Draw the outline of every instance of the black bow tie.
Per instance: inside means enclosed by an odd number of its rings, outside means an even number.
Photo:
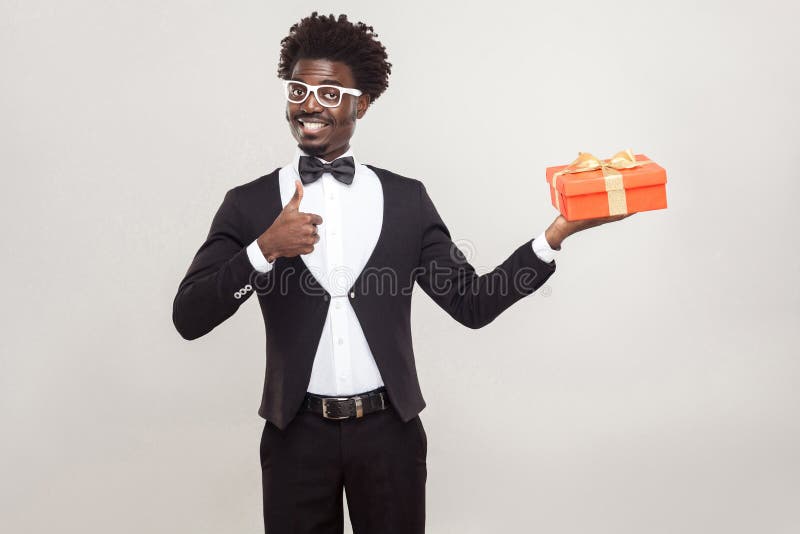
[[[330,163],[324,163],[315,157],[307,156],[300,156],[299,161],[298,168],[301,180],[304,185],[315,181],[320,178],[323,173],[328,172],[332,174],[336,179],[345,184],[350,185],[354,178],[355,169],[354,158],[350,156],[339,158]]]

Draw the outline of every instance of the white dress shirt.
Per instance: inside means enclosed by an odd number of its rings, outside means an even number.
[[[355,159],[355,175],[350,186],[335,179],[331,173],[325,173],[316,181],[304,185],[299,211],[318,214],[324,221],[318,228],[320,239],[311,253],[300,256],[317,281],[331,296],[331,302],[313,364],[311,376],[307,391],[322,395],[348,396],[372,390],[384,385],[376,363],[346,292],[364,268],[377,243],[383,221],[383,191],[378,175]],[[295,180],[300,179],[298,168],[299,157],[308,155],[297,147],[293,160],[279,170],[279,182],[282,206],[287,205],[295,191]],[[274,262],[268,262],[261,251],[256,239],[247,248],[247,254],[254,268],[263,273],[272,269]],[[547,262],[553,261],[557,253],[548,245],[543,232],[532,241],[533,250],[540,259]],[[351,148],[339,157],[353,156]]]

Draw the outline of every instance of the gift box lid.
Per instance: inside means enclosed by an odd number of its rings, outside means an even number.
[[[601,169],[583,172],[562,174],[557,178],[556,188],[566,196],[572,196],[602,192],[606,191],[604,176]],[[666,170],[654,162],[629,169],[621,169],[624,190],[667,183]],[[546,180],[552,186],[552,179],[554,174],[568,166],[563,165],[546,168]],[[636,161],[646,161],[651,159],[642,154],[635,154]]]

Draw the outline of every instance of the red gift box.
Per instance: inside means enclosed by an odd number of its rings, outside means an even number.
[[[550,186],[552,203],[568,221],[586,219],[666,208],[666,170],[642,154],[633,155],[629,149],[617,153],[611,158],[603,161],[588,153],[579,153],[578,159],[567,165],[546,168],[546,178]]]

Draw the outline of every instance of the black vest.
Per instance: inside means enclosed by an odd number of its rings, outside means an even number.
[[[555,262],[545,263],[534,254],[529,239],[491,272],[479,277],[452,239],[421,181],[368,165],[378,175],[383,189],[384,209],[379,239],[367,263],[347,293],[377,365],[391,402],[403,421],[409,421],[425,407],[416,372],[410,323],[411,296],[415,282],[455,320],[471,328],[483,327],[519,299],[537,290],[555,270]],[[259,414],[283,430],[299,410],[308,386],[314,359],[331,299],[299,256],[277,258],[272,269],[266,275],[253,270],[244,248],[268,228],[283,209],[277,169],[270,174],[229,190],[214,220],[206,242],[200,248],[178,290],[173,307],[173,322],[183,337],[190,340],[203,335],[232,315],[250,295],[257,294],[266,329],[266,374]]]

